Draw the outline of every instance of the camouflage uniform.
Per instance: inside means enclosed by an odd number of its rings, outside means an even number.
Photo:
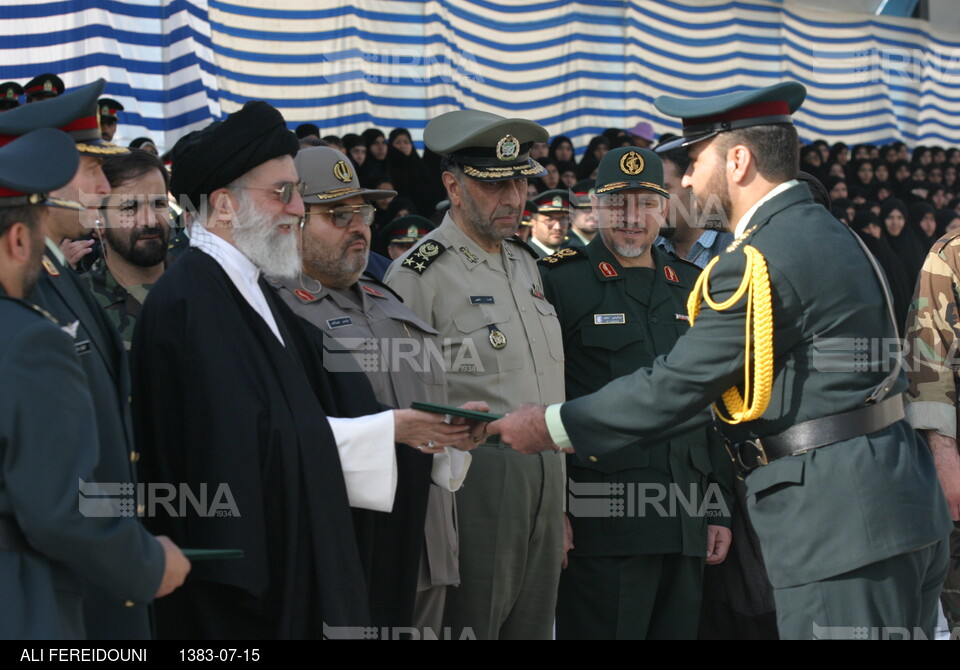
[[[942,238],[934,244],[923,265],[907,324],[908,363],[910,386],[907,396],[906,416],[914,428],[920,430],[935,430],[946,437],[957,438],[957,394],[960,335],[960,232],[955,232]],[[945,614],[952,630],[960,628],[960,523],[956,523],[951,538],[951,565],[941,598]]]
[[[119,330],[126,350],[130,350],[136,320],[149,291],[154,284],[139,285],[124,287],[118,283],[101,258],[96,261],[89,272],[82,276],[101,307],[105,310],[110,319]]]

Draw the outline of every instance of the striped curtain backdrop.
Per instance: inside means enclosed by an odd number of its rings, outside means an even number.
[[[678,130],[675,120],[659,116],[651,103],[658,95],[707,96],[792,78],[808,86],[808,101],[796,117],[802,138],[854,142],[959,143],[960,35],[940,32],[920,21],[826,12],[795,2],[688,0],[495,1],[487,0],[75,0],[68,2],[0,0],[3,40],[0,44],[0,80],[24,81],[41,72],[58,72],[69,87],[102,75],[110,82],[106,93],[125,105],[120,130],[122,142],[146,133],[168,147],[184,133],[235,109],[250,99],[265,99],[280,108],[291,125],[313,121],[326,135],[360,131],[369,126],[409,128],[417,143],[428,120],[442,112],[467,107],[538,120],[553,134],[565,133],[582,150],[590,137],[607,127],[629,127],[649,120],[657,132]]]

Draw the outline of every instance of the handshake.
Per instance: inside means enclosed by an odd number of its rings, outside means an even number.
[[[558,451],[562,450],[552,441],[545,419],[545,406],[525,402],[516,410],[502,417],[484,417],[477,414],[489,413],[488,403],[481,401],[470,401],[457,408],[415,402],[412,409],[395,411],[396,441],[406,444],[426,453],[439,453],[445,446],[467,451],[486,441],[490,435],[500,435],[502,441],[521,453],[534,454],[547,450]]]

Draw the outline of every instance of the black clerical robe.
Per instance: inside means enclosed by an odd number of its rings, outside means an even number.
[[[168,534],[183,548],[243,549],[244,559],[196,562],[184,588],[157,603],[158,636],[169,638],[314,638],[324,635],[324,626],[363,626],[369,622],[367,594],[336,443],[326,415],[352,416],[377,410],[379,406],[343,408],[342,404],[373,397],[372,391],[351,394],[335,387],[327,376],[297,317],[267,287],[263,290],[286,345],[281,344],[265,322],[248,304],[216,261],[202,251],[190,249],[167,271],[151,292],[137,323],[132,350],[133,406],[136,437],[141,449],[142,480],[152,489],[176,487],[176,498],[168,509],[148,494],[146,523],[156,534]],[[207,489],[207,512],[197,512],[180,488],[186,486],[196,499]]]

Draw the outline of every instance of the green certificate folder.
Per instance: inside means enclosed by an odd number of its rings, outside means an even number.
[[[412,409],[434,413],[450,415],[476,421],[491,422],[502,418],[501,416],[485,412],[470,410],[434,403],[415,401],[411,405]]]

